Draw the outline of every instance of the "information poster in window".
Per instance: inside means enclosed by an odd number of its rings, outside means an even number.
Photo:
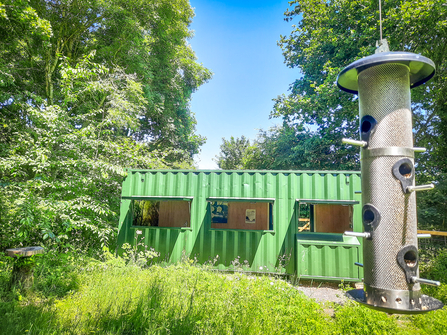
[[[228,203],[226,202],[222,202],[218,201],[216,202],[212,202],[211,205],[211,222],[214,223],[227,224],[228,222]]]
[[[255,224],[256,222],[256,209],[246,209],[246,218],[245,223],[251,224]]]

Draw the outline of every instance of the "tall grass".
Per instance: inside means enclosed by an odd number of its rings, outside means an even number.
[[[78,293],[59,302],[56,306],[57,314],[57,327],[62,331],[84,334],[101,331],[110,334],[141,334],[145,333],[176,334],[222,334],[235,333],[239,334],[314,333],[326,334],[329,321],[318,304],[304,297],[292,287],[283,282],[266,277],[248,277],[242,274],[226,275],[205,271],[184,263],[179,265],[165,268],[154,266],[147,270],[132,267],[116,268],[96,274],[90,280]]]
[[[324,314],[320,305],[303,296],[293,287],[282,281],[267,277],[249,277],[240,273],[228,275],[206,271],[186,263],[164,268],[156,265],[146,270],[133,266],[103,268],[82,276],[82,283],[77,292],[69,295],[51,305],[12,307],[8,312],[15,317],[13,323],[4,318],[0,323],[1,329],[10,334],[18,333],[43,334],[55,333],[78,334],[100,333],[111,334],[227,334],[317,333],[326,334],[329,327],[329,317]]]
[[[321,305],[306,297],[294,287],[285,281],[266,276],[250,276],[243,273],[225,274],[198,267],[189,260],[166,267],[156,265],[143,269],[131,264],[127,266],[122,259],[109,257],[107,261],[100,262],[89,259],[74,259],[69,255],[59,259],[49,255],[42,258],[37,268],[34,291],[25,296],[16,288],[6,290],[10,265],[0,262],[0,334],[7,334],[431,334],[447,334],[447,309],[416,316],[391,316],[350,302],[342,306],[333,306],[335,312],[333,316],[325,313]]]

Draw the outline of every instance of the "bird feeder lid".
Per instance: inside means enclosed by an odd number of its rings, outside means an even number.
[[[410,73],[410,88],[413,88],[425,83],[435,75],[435,64],[429,58],[416,54],[408,52],[383,52],[362,58],[352,63],[342,70],[337,79],[337,85],[340,89],[349,93],[358,94],[358,76],[360,72],[368,68],[382,64],[391,63],[402,64],[408,66]]]

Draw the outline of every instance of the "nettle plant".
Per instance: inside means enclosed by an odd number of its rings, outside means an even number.
[[[134,265],[142,268],[151,265],[152,259],[159,257],[161,253],[155,252],[154,248],[150,248],[145,244],[143,243],[144,237],[139,238],[142,233],[141,229],[136,231],[135,241],[134,246],[128,243],[124,243],[122,246],[123,252],[122,256],[126,263],[130,265]]]

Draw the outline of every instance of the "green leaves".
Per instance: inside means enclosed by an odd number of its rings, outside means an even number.
[[[304,127],[297,124],[291,125],[284,123],[284,125],[275,127],[267,131],[260,130],[258,138],[251,146],[248,141],[244,147],[240,143],[244,138],[229,141],[225,141],[221,147],[221,151],[218,163],[220,168],[224,168],[228,165],[235,169],[303,170],[311,170],[315,169],[324,170],[349,170],[358,169],[359,159],[357,151],[347,147],[330,138],[337,136],[333,134],[322,137],[317,133],[308,130]],[[236,149],[240,147],[238,156]]]
[[[81,127],[87,127],[92,123],[99,122],[104,132],[111,131],[118,133],[129,134],[130,130],[137,131],[139,126],[138,119],[142,116],[146,101],[143,94],[142,85],[137,80],[135,75],[128,75],[118,66],[111,71],[102,65],[92,62],[95,52],[91,52],[72,68],[67,59],[60,65],[62,78],[61,84],[64,95],[63,106],[70,109],[72,122]]]
[[[149,168],[190,167],[192,156],[204,142],[204,138],[195,133],[195,119],[189,108],[190,95],[211,77],[211,72],[196,62],[196,56],[186,41],[193,36],[189,26],[194,13],[187,0],[78,1],[2,0],[0,6],[0,248],[32,244],[41,244],[62,249],[72,247],[87,249],[100,247],[114,242],[119,208],[120,187],[126,168]]]
[[[228,141],[222,138],[223,142],[220,147],[221,152],[216,157],[216,162],[219,168],[228,170],[241,169],[245,168],[244,161],[250,149],[250,141],[243,136],[240,138],[236,138],[236,139],[232,136]]]
[[[288,142],[292,148],[312,147],[312,159],[297,157],[286,164],[287,160],[283,160],[284,166],[299,167],[303,163],[312,168],[326,168],[325,161],[335,168],[358,168],[358,150],[340,144],[343,137],[358,138],[358,108],[357,97],[341,91],[336,85],[336,78],[345,66],[362,57],[373,54],[376,40],[380,39],[378,1],[333,0],[329,1],[305,0],[291,2],[291,7],[285,14],[287,21],[297,18],[297,22],[289,36],[281,36],[279,43],[288,66],[299,68],[304,75],[292,84],[290,94],[277,97],[271,117],[282,117],[285,129],[308,125],[315,127],[315,133],[308,132],[306,136],[313,139],[303,139],[297,147],[293,136],[289,136]],[[442,0],[401,1],[394,0],[382,2],[383,34],[393,51],[408,51],[427,56],[436,63],[437,73],[430,81],[422,86],[412,90],[415,146],[428,148],[427,153],[417,156],[417,183],[435,183],[438,191],[418,195],[422,224],[439,225],[445,220],[447,213],[441,204],[445,203],[446,190],[447,124],[447,88],[446,61],[447,43],[447,7]],[[286,137],[284,130],[274,130],[264,138]],[[280,142],[272,141],[272,147],[278,146]],[[288,157],[295,157],[291,151]]]
[[[205,139],[195,134],[195,118],[188,108],[191,95],[201,85],[211,78],[211,72],[196,62],[196,56],[186,41],[193,36],[188,27],[194,14],[187,0],[123,1],[106,2],[102,1],[53,1],[33,0],[26,2],[9,0],[1,6],[0,37],[6,42],[0,46],[0,102],[10,99],[11,108],[24,110],[22,105],[31,102],[38,105],[45,101],[49,105],[62,103],[72,109],[74,102],[70,89],[75,91],[79,101],[83,101],[82,114],[92,110],[102,113],[103,104],[109,104],[108,116],[114,116],[107,125],[119,123],[120,131],[126,132],[125,125],[129,127],[134,138],[143,141],[150,139],[152,149],[168,150],[172,148],[185,150],[191,159]],[[116,96],[117,87],[127,86],[126,95]],[[122,119],[122,109],[131,112],[132,117]],[[173,155],[172,160],[183,159],[183,155]],[[68,79],[73,87],[65,86]],[[139,108],[132,110],[135,103]]]

